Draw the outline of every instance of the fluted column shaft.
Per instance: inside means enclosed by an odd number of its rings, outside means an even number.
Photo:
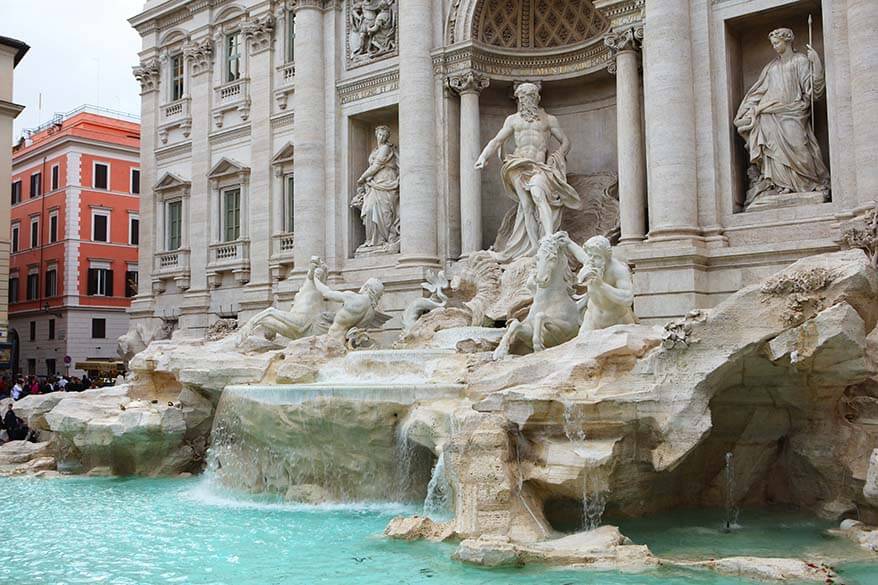
[[[489,84],[488,77],[476,72],[467,72],[448,77],[448,86],[460,95],[461,104],[460,113],[460,167],[461,255],[466,256],[483,248],[482,235],[482,219],[481,174],[475,167],[481,148],[479,95]]]
[[[295,20],[296,90],[294,95],[295,113],[295,129],[293,135],[293,142],[295,154],[296,191],[294,203],[294,234],[295,244],[294,259],[296,272],[306,270],[311,256],[324,254],[325,230],[325,132],[323,20],[322,2],[315,0],[299,1]]]
[[[673,239],[698,235],[697,177],[696,172],[695,104],[691,63],[692,55],[690,32],[690,0],[647,0],[645,11],[645,34],[643,44],[646,134],[648,160],[650,239]]]
[[[850,54],[852,118],[855,122],[853,127],[858,199],[861,206],[873,203],[878,196],[878,124],[874,123],[878,120],[878,55],[874,50],[875,36],[878,29],[878,3],[874,0],[847,0],[848,43]]]
[[[614,32],[604,41],[616,55],[610,69],[615,69],[617,94],[617,137],[621,243],[642,241],[646,233],[646,175],[639,67],[640,59],[638,50],[644,31],[640,28]]]
[[[428,0],[407,0],[399,3],[399,34],[400,38],[399,75],[400,98],[399,104],[400,192],[401,264],[435,264],[438,260],[437,229],[437,186],[436,182],[437,154],[435,132],[435,107],[432,59],[430,53],[432,46],[432,2]]]

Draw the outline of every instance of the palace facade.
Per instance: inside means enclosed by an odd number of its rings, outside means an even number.
[[[382,309],[397,317],[430,271],[442,269],[450,276],[470,253],[491,247],[514,200],[505,191],[496,159],[479,171],[473,166],[483,147],[515,109],[514,90],[522,81],[539,84],[544,109],[555,116],[571,142],[565,168],[571,184],[587,184],[591,177],[613,177],[602,193],[618,199],[618,252],[635,269],[636,311],[642,321],[663,322],[695,308],[707,308],[800,257],[835,249],[843,226],[875,203],[878,186],[878,2],[863,0],[150,0],[131,23],[144,38],[140,64],[133,70],[142,87],[142,183],[139,291],[130,310],[134,320],[176,322],[179,328],[199,336],[218,317],[248,318],[273,302],[288,306],[313,255],[325,259],[333,288],[358,288],[369,276],[379,276],[387,286]],[[766,105],[776,82],[770,62],[788,59],[773,44],[780,28],[792,51],[808,55],[798,71],[797,128],[769,128],[782,114]],[[810,163],[827,169],[801,193],[784,185],[775,158],[781,138],[794,151],[808,144]],[[378,233],[362,206],[367,172],[379,158],[385,171],[379,191],[389,198]],[[568,221],[588,223],[585,211],[566,210]]]

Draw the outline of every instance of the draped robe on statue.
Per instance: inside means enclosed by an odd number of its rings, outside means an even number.
[[[364,247],[376,247],[399,242],[399,178],[396,148],[391,145],[382,145],[375,149],[369,157],[369,165],[380,165],[380,169],[371,178],[367,179],[361,207],[361,216],[366,232]]]
[[[507,212],[500,227],[494,246],[494,255],[498,262],[509,262],[518,258],[535,255],[538,248],[538,242],[532,242],[528,235],[526,222],[533,221],[536,231],[540,230],[538,212],[535,206],[531,206],[530,210],[525,209],[519,199],[515,188],[516,182],[520,182],[529,193],[538,176],[544,177],[548,203],[551,208],[554,231],[558,231],[560,227],[564,208],[578,209],[582,206],[579,195],[573,187],[568,184],[566,177],[566,162],[562,154],[555,152],[550,155],[548,163],[542,163],[514,155],[507,156],[501,170],[501,176],[507,196],[519,203],[516,207]],[[547,235],[540,233],[540,237]]]
[[[828,190],[829,174],[823,161],[818,143],[810,126],[811,92],[816,100],[823,94],[825,83],[822,76],[817,77],[812,85],[811,63],[805,54],[793,52],[788,59],[777,58],[765,66],[758,80],[745,96],[735,117],[735,125],[746,143],[751,163],[759,169],[762,180],[777,188],[799,193]]]

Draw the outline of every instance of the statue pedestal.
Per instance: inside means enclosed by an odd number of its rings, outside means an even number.
[[[358,247],[354,254],[355,258],[367,257],[377,255],[384,255],[399,254],[400,250],[400,243],[398,241],[375,246],[364,244]]]
[[[782,194],[778,193],[765,193],[757,196],[751,204],[747,206],[746,211],[755,211],[820,204],[829,201],[829,192],[823,191],[811,192],[789,193]]]

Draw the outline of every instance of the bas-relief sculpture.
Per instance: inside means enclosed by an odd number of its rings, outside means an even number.
[[[375,128],[375,134],[378,145],[369,156],[369,166],[357,180],[357,192],[351,203],[352,207],[359,209],[366,235],[365,240],[355,252],[359,256],[381,253],[399,253],[399,183],[398,148],[390,142],[390,128],[382,125]]]
[[[749,186],[745,203],[745,208],[757,208],[771,204],[772,197],[808,193],[828,193],[830,185],[828,172],[813,130],[813,102],[823,96],[825,89],[824,71],[818,53],[807,44],[807,55],[795,50],[793,31],[781,27],[770,34],[769,39],[778,56],[765,66],[758,80],[745,95],[734,120],[738,132],[745,140],[751,166],[748,172]]]
[[[502,161],[501,177],[508,196],[519,204],[509,212],[502,223],[493,249],[498,262],[505,263],[523,256],[533,256],[537,252],[541,238],[557,231],[560,227],[564,208],[579,209],[581,205],[580,197],[574,188],[569,185],[566,178],[566,156],[570,149],[570,141],[561,128],[556,117],[549,114],[539,106],[540,98],[539,88],[533,83],[522,83],[514,90],[518,103],[518,112],[508,117],[498,134],[488,143],[475,164],[476,169],[484,169],[490,157],[496,153],[501,156],[503,144],[510,138],[514,138],[515,150]],[[550,139],[554,137],[560,144],[558,149],[549,154]]]
[[[366,61],[382,55],[392,53],[396,47],[396,16],[394,12],[394,0],[352,0],[349,7],[350,30],[349,37],[350,56],[352,61]]]

